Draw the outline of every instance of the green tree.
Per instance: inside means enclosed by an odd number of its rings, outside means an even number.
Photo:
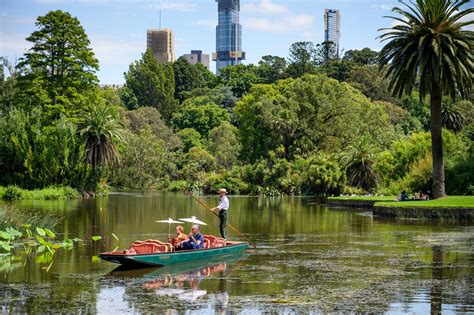
[[[228,122],[223,122],[220,126],[215,128],[210,131],[208,144],[209,150],[212,153],[216,160],[216,165],[218,169],[229,169],[237,163],[240,154],[241,146],[237,136],[238,131],[236,127],[232,125]]]
[[[38,29],[25,39],[33,45],[21,60],[18,66],[22,73],[21,82],[22,91],[34,98],[30,101],[33,106],[41,103],[47,110],[47,116],[50,121],[59,118],[61,113],[71,116],[78,113],[81,108],[87,104],[87,95],[96,88],[98,80],[95,73],[100,66],[90,47],[90,42],[78,19],[63,11],[58,10],[49,12],[44,16],[37,17],[36,25]]]
[[[119,90],[115,87],[111,86],[106,86],[108,87],[103,87],[98,90],[98,95],[104,102],[107,106],[110,106],[118,108],[123,108],[124,105],[120,96],[120,94]]]
[[[54,126],[43,126],[41,120],[41,110],[37,107],[28,112],[14,108],[0,118],[0,167],[1,176],[0,185],[6,185],[15,184],[28,189],[41,188],[52,185],[67,185],[78,188],[83,188],[88,177],[90,169],[84,159],[85,145],[77,135],[77,126],[68,118],[63,115],[56,121]]]
[[[377,188],[379,177],[374,167],[375,156],[377,152],[376,148],[373,144],[373,140],[369,137],[363,136],[353,144],[349,146],[345,153],[343,158],[346,169],[348,180],[350,185],[356,187],[361,188],[367,191],[372,191]]]
[[[180,149],[182,145],[178,136],[174,133],[172,129],[165,124],[161,117],[161,115],[157,109],[152,107],[141,107],[135,110],[126,111],[124,114],[124,122],[127,129],[136,135],[140,135],[143,130],[149,128],[153,136],[160,140],[164,140],[164,147],[169,151],[174,151]]]
[[[200,147],[204,146],[204,143],[201,135],[199,132],[192,128],[185,128],[179,131],[178,131],[177,135],[181,140],[183,144],[183,148],[184,152],[188,152],[191,148],[196,147]]]
[[[253,65],[249,65],[239,64],[240,65],[226,67],[220,71],[219,80],[222,85],[231,87],[233,92],[235,96],[240,98],[249,91],[253,84],[258,83],[262,80],[258,77],[258,71],[257,67]]]
[[[343,58],[344,61],[350,61],[355,63],[359,65],[374,65],[378,64],[378,52],[374,51],[369,48],[366,47],[361,50],[357,50],[355,49],[346,51]]]
[[[166,189],[171,177],[176,174],[176,165],[172,162],[176,160],[173,154],[166,149],[166,144],[165,140],[156,137],[149,126],[145,126],[137,132],[129,132],[127,135],[127,144],[121,148],[121,166],[112,179],[113,184],[120,187],[137,189],[151,189],[149,188]]]
[[[218,127],[222,122],[230,120],[230,116],[226,110],[220,107],[207,97],[197,97],[195,98],[186,100],[181,106],[178,112],[174,115],[173,120],[174,124],[178,129],[193,128],[201,134],[205,138],[207,138],[209,131],[216,127]]]
[[[328,62],[333,61],[338,61],[339,59],[337,48],[337,47],[334,42],[330,41],[326,41],[316,45],[315,50],[315,60],[317,65],[322,65]]]
[[[354,66],[352,62],[335,60],[330,60],[318,67],[318,72],[326,74],[329,77],[338,80],[339,82],[343,82],[347,80]]]
[[[215,158],[207,151],[201,147],[192,147],[189,151],[185,156],[185,163],[183,167],[183,174],[185,178],[189,181],[194,182],[203,182],[204,177],[204,173],[208,172],[212,172],[215,168]]]
[[[107,169],[112,165],[117,165],[120,161],[119,155],[117,149],[117,144],[125,141],[124,127],[122,122],[117,118],[111,107],[99,104],[100,105],[93,105],[88,112],[85,112],[81,118],[80,125],[80,135],[84,138],[86,147],[86,161],[92,166],[94,173],[91,179],[89,188],[96,189],[96,187],[91,187],[96,185],[100,179],[102,169]]]
[[[195,65],[191,65],[184,57],[181,57],[173,63],[172,68],[173,66],[175,85],[175,98],[183,101],[182,92],[191,91],[197,88],[202,88],[206,87],[206,82],[204,78],[201,70]]]
[[[442,107],[442,123],[443,127],[456,133],[461,131],[463,129],[464,119],[463,115],[460,109],[456,105],[456,104],[452,102],[448,102],[444,101]]]
[[[19,75],[14,65],[11,64],[6,57],[0,57],[0,68],[1,66],[0,75],[0,114],[2,111],[6,112],[15,107],[21,107],[20,101],[18,98],[19,94],[18,83],[18,77]],[[6,77],[6,72],[8,72],[8,77]]]
[[[357,89],[361,91],[365,96],[374,101],[386,101],[394,103],[398,101],[390,95],[388,88],[388,84],[384,78],[382,73],[377,66],[354,66],[351,70],[348,76],[347,81],[350,85]]]
[[[383,147],[392,141],[393,131],[388,122],[388,117],[381,107],[371,103],[368,99],[347,84],[328,78],[324,75],[306,75],[301,78],[282,80],[273,85],[257,85],[237,104],[235,112],[239,128],[240,137],[243,147],[241,156],[245,162],[253,162],[263,157],[267,157],[268,153],[282,146],[286,160],[291,160],[294,156],[313,152],[318,149],[330,151],[339,150],[352,143],[354,139],[366,133],[372,135],[376,142]]]
[[[177,107],[177,103],[174,98],[175,84],[173,69],[171,64],[159,64],[155,58],[151,50],[147,50],[142,56],[140,60],[136,61],[130,65],[128,72],[124,74],[126,82],[124,88],[126,92],[121,95],[126,97],[123,100],[126,106],[131,109],[138,107],[150,106],[157,108],[167,123],[170,120]]]
[[[279,80],[286,78],[286,73],[287,63],[285,59],[278,56],[266,55],[261,58],[258,64],[258,75],[261,79],[263,83],[269,84],[274,83]]]
[[[376,101],[375,104],[379,105],[386,112],[389,117],[391,124],[396,128],[397,134],[403,134],[408,135],[414,132],[418,132],[423,130],[421,122],[416,117],[412,115],[402,107],[396,104],[390,102],[382,101]]]
[[[290,46],[287,73],[292,77],[299,77],[305,74],[315,73],[317,64],[316,59],[316,55],[317,51],[312,42],[304,41],[302,42],[295,42]]]
[[[445,181],[442,139],[442,103],[443,93],[454,99],[459,92],[463,97],[467,97],[473,81],[474,59],[474,33],[465,29],[466,26],[474,24],[473,20],[465,21],[461,20],[474,12],[474,8],[469,7],[464,10],[463,6],[469,3],[469,0],[417,0],[417,2],[406,4],[406,10],[396,7],[392,10],[401,16],[391,17],[400,24],[388,29],[380,38],[388,42],[380,53],[381,67],[387,66],[386,76],[390,81],[389,87],[393,94],[400,97],[404,94],[411,94],[418,76],[420,77],[419,86],[420,96],[430,95],[433,170],[433,198],[445,197]]]

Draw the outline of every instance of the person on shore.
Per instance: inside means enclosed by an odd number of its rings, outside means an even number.
[[[227,192],[225,188],[221,188],[218,192],[220,196],[219,202],[218,206],[210,210],[214,211],[218,210],[219,211],[218,216],[219,214],[220,224],[220,233],[222,237],[222,238],[226,239],[226,235],[225,231],[227,224],[227,212],[229,208],[229,201],[227,196]]]
[[[184,241],[188,240],[188,236],[184,233],[184,229],[183,226],[177,226],[176,229],[176,235],[169,240],[169,241],[174,247],[178,244]]]
[[[191,232],[188,236],[189,239],[178,244],[176,247],[179,250],[185,250],[202,249],[204,246],[204,238],[202,234],[200,233],[200,229],[199,225],[195,224],[192,227]]]
[[[400,201],[408,201],[409,199],[409,195],[405,192],[407,191],[402,191],[401,195],[400,196]]]

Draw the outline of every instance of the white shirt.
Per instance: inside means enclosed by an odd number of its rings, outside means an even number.
[[[219,203],[217,207],[220,210],[228,210],[229,208],[229,201],[227,197],[228,196],[223,196],[222,198],[221,196]]]

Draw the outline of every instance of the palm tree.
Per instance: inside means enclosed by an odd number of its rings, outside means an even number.
[[[111,107],[102,105],[93,105],[90,110],[85,113],[80,122],[80,134],[85,137],[86,145],[86,158],[89,164],[90,163],[94,170],[102,166],[107,167],[111,164],[116,164],[120,161],[118,153],[115,146],[116,142],[123,142],[125,138],[123,123],[115,117]]]
[[[376,188],[378,183],[379,177],[373,166],[373,162],[375,158],[376,147],[372,144],[373,142],[371,138],[366,136],[362,136],[359,141],[350,146],[344,154],[342,158],[345,165],[349,183],[352,186],[365,189],[366,191],[370,191]]]
[[[467,26],[474,24],[473,19],[468,19],[468,15],[474,13],[474,8],[463,8],[469,4],[471,0],[418,0],[407,3],[403,0],[399,0],[406,8],[395,7],[392,11],[401,16],[392,17],[398,24],[390,28],[381,29],[386,32],[380,36],[382,41],[389,41],[380,52],[380,69],[386,68],[385,76],[389,81],[389,87],[394,96],[400,97],[404,94],[410,95],[415,85],[415,81],[419,78],[419,89],[421,99],[430,94],[433,169],[433,192],[434,198],[445,197],[445,182],[442,141],[442,102],[443,94],[447,95],[453,100],[459,95],[464,98],[468,96],[473,80],[474,58],[474,32],[467,30]]]
[[[456,133],[461,131],[463,129],[464,119],[463,115],[456,104],[452,102],[443,102],[442,109],[442,123],[443,127]]]

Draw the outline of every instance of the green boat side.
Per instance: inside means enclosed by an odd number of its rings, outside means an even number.
[[[160,253],[131,255],[127,254],[123,254],[123,252],[110,252],[100,253],[99,256],[103,260],[119,264],[125,267],[135,268],[157,266],[166,266],[190,261],[201,260],[208,260],[224,256],[233,255],[241,253],[248,248],[248,243],[244,242],[228,242],[226,246],[214,248],[182,251]]]

